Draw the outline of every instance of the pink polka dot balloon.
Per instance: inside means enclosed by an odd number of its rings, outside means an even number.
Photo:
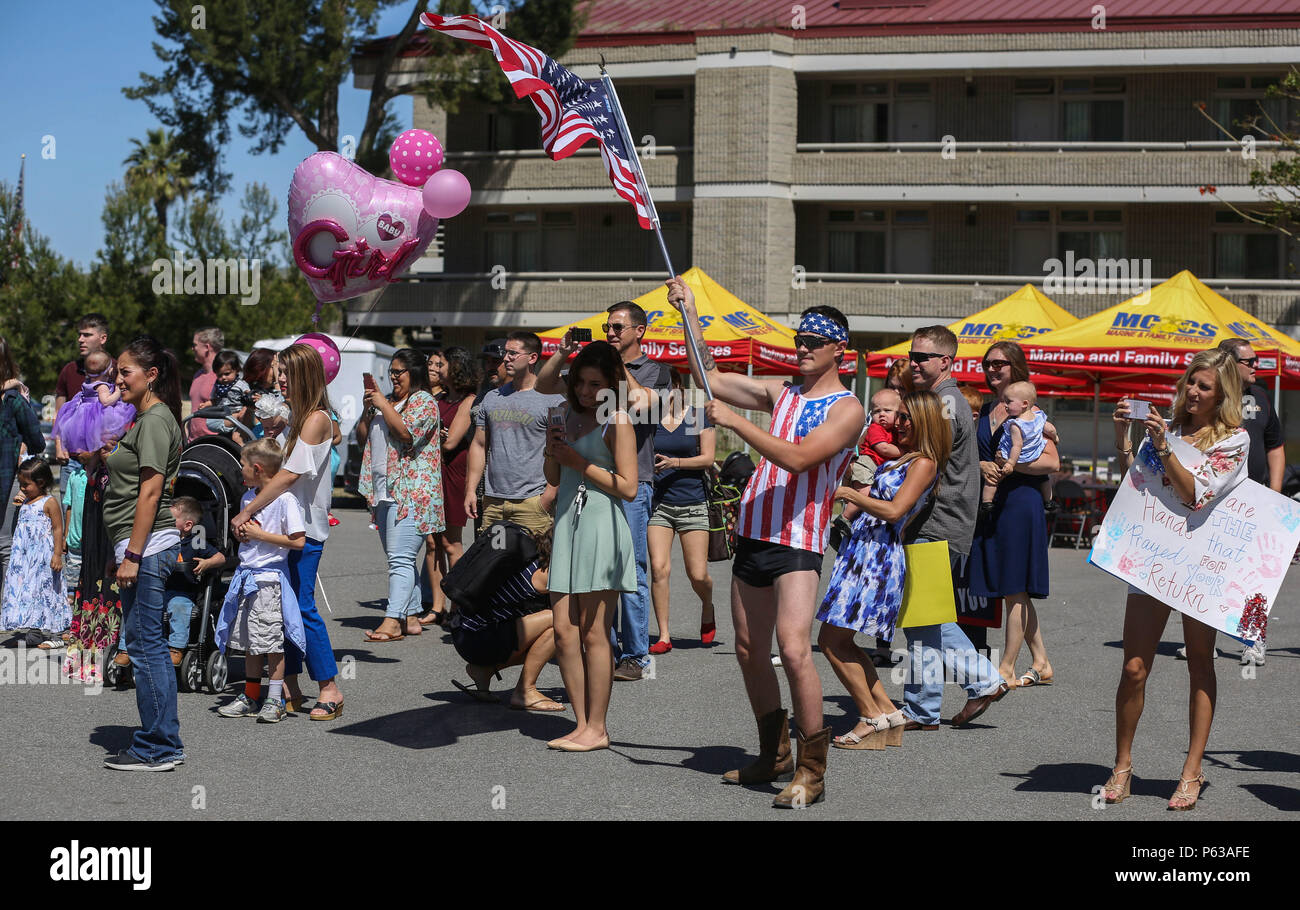
[[[297,339],[295,343],[307,345],[316,350],[321,356],[324,366],[326,384],[330,383],[338,376],[341,365],[341,359],[339,350],[334,341],[327,335],[320,333],[313,332],[305,334]]]
[[[389,160],[394,175],[404,184],[420,188],[443,164],[444,152],[440,142],[432,133],[419,129],[412,129],[404,132],[397,137],[390,150]]]

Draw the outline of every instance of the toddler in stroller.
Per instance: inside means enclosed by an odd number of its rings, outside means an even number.
[[[495,523],[482,532],[444,579],[441,586],[447,597],[449,616],[445,622],[457,652],[467,661],[466,672],[474,683],[473,689],[455,679],[452,684],[479,702],[498,702],[489,690],[492,677],[501,678],[499,670],[522,664],[520,676],[508,702],[511,709],[550,713],[565,711],[565,707],[541,693],[536,686],[542,668],[556,653],[547,583],[551,544],[551,534],[536,538],[521,526],[505,521]]]
[[[171,510],[177,529],[182,538],[178,564],[165,583],[165,601],[169,627],[168,642],[173,666],[181,665],[185,648],[190,643],[192,619],[197,600],[201,595],[209,574],[219,575],[227,562],[225,555],[215,544],[216,532],[204,521],[203,508],[198,500],[189,496],[179,496],[172,500]]]

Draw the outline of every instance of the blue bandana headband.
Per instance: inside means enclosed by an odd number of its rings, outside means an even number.
[[[848,333],[844,328],[834,321],[823,315],[815,313],[809,313],[803,317],[799,325],[798,333],[818,334],[831,339],[836,342],[848,340]]]

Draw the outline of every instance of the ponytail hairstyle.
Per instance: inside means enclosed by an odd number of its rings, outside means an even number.
[[[284,454],[286,460],[292,451],[308,419],[319,409],[329,414],[331,409],[326,390],[324,367],[320,354],[311,346],[303,344],[293,344],[278,353],[278,363],[285,373],[287,384],[287,403],[290,409],[290,422]]]
[[[128,356],[144,371],[157,370],[157,377],[149,384],[153,394],[168,407],[179,425],[181,421],[181,393],[179,367],[176,357],[171,351],[163,347],[160,341],[152,335],[141,334],[134,337],[118,357]]]

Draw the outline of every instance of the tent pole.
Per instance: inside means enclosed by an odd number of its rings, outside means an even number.
[[[1099,376],[1094,379],[1093,411],[1092,466],[1093,481],[1099,480],[1098,464],[1099,454],[1099,404],[1100,380]]]
[[[747,367],[747,377],[753,379],[753,357],[751,353]],[[753,412],[746,408],[745,415],[746,419],[752,422],[753,418]],[[748,456],[750,452],[750,446],[746,440],[743,451]]]
[[[1275,375],[1274,392],[1274,411],[1280,415],[1281,370],[1281,359],[1283,355],[1279,349],[1277,356],[1277,371]]]

